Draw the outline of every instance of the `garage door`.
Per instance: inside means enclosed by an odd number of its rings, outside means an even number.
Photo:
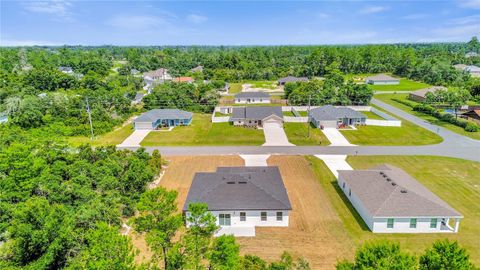
[[[152,123],[150,122],[135,122],[135,130],[153,130]]]

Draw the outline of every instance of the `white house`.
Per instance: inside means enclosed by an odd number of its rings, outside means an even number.
[[[289,214],[292,209],[287,192],[280,174],[278,167],[274,166],[266,167],[219,167],[216,172],[207,172],[196,173],[192,182],[183,210],[188,217],[188,204],[202,202],[207,204],[209,210],[217,219],[217,224],[220,228],[215,235],[233,234],[235,236],[255,236],[255,227],[288,227],[289,223]]]
[[[256,127],[254,128],[263,127],[267,125],[283,128],[283,117],[282,108],[279,106],[250,106],[246,107],[233,107],[232,111],[232,115],[229,120],[233,122],[233,125],[237,126]]]
[[[270,96],[268,93],[260,92],[242,92],[236,95],[235,96],[235,103],[238,104],[246,104],[251,103],[258,104],[267,103],[271,103]]]
[[[458,232],[460,220],[463,216],[441,199],[401,169],[390,165],[383,165],[367,170],[339,170],[338,184],[371,231],[375,233],[454,233]]]
[[[143,74],[143,78],[146,85],[145,85],[144,89],[147,90],[153,88],[156,84],[160,84],[165,82],[166,81],[171,81],[173,78],[169,73],[167,69],[163,68],[162,68],[155,70],[146,72]]]
[[[367,84],[378,85],[397,85],[400,83],[399,79],[395,78],[385,74],[377,74],[379,75],[371,76],[366,78],[366,82]]]

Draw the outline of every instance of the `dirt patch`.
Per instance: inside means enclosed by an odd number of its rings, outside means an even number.
[[[302,156],[273,156],[268,159],[268,164],[279,166],[293,209],[290,215],[290,224],[288,228],[256,228],[256,238],[238,238],[242,254],[254,254],[269,261],[278,259],[283,251],[287,251],[296,256],[304,256],[310,263],[312,269],[333,269],[336,261],[353,254],[354,246],[346,235],[343,225],[339,217],[309,166],[308,162]]]

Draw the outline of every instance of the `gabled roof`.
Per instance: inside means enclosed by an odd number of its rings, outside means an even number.
[[[314,118],[316,121],[323,120],[337,120],[340,118],[366,118],[366,116],[361,113],[350,108],[344,107],[335,107],[331,105],[326,105],[316,108],[310,110],[310,117]]]
[[[339,178],[344,179],[354,195],[360,200],[362,204],[373,217],[461,217],[461,214],[446,203],[401,169],[390,165],[385,164],[374,168],[366,170],[339,170]]]
[[[469,65],[471,66],[466,66],[465,69],[465,71],[470,72],[480,72],[480,67],[473,65]]]
[[[252,107],[234,107],[232,112],[232,116],[231,118],[232,120],[239,119],[243,119],[262,120],[267,117],[273,115],[277,116],[282,119],[283,119],[282,107],[278,106],[254,106]]]
[[[467,115],[474,114],[480,117],[480,109],[472,109],[474,110],[469,110],[465,112],[462,113],[462,115]]]
[[[268,93],[262,92],[241,92],[237,94],[236,93],[235,98],[263,98],[267,99],[271,97],[270,96]]]
[[[159,69],[151,71],[146,72],[145,71],[144,76],[152,77],[157,77],[166,76],[168,73],[168,69],[163,68],[159,68]]]
[[[267,167],[219,167],[216,172],[210,173],[201,172],[195,174],[183,210],[186,211],[190,203],[202,202],[208,204],[208,209],[212,211],[219,210],[291,210],[292,208],[281,176],[278,167],[273,166]]]
[[[278,83],[297,82],[307,82],[310,80],[306,77],[300,77],[288,76],[286,77],[285,77],[278,79]]]
[[[368,80],[375,81],[399,81],[399,79],[393,77],[385,74],[377,74],[379,75],[371,76],[366,78],[367,82]]]
[[[154,122],[158,120],[159,119],[189,119],[194,115],[190,112],[189,112],[177,109],[154,109],[144,113],[133,121],[136,122]]]
[[[432,86],[432,87],[420,89],[415,91],[411,93],[410,94],[421,97],[425,98],[426,94],[430,92],[433,93],[439,90],[449,90],[445,87],[441,86]]]

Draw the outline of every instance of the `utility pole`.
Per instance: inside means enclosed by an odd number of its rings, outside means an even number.
[[[310,110],[311,98],[311,94],[309,94],[308,104],[307,115],[307,120],[308,134],[308,138],[310,138]]]
[[[94,138],[94,134],[92,120],[91,116],[91,112],[89,104],[88,97],[86,97],[86,105],[87,111],[89,118],[90,127],[91,131],[91,139],[93,142]]]

